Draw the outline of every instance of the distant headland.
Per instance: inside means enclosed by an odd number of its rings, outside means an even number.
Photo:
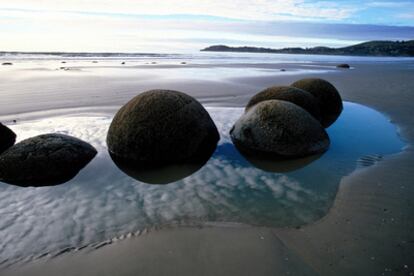
[[[324,47],[322,46],[310,48],[300,48],[300,47],[276,49],[268,48],[242,46],[244,47],[232,47],[224,45],[214,45],[201,50],[201,51],[222,52],[235,52],[258,53],[270,53],[293,54],[331,55],[365,56],[379,56],[408,57],[414,56],[414,40],[410,40],[408,41],[371,41],[345,47],[337,48]]]

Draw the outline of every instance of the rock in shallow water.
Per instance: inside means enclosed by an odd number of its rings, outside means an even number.
[[[113,158],[135,163],[141,163],[147,166],[155,166],[186,162],[199,158],[210,157],[216,147],[219,137],[217,129],[209,114],[197,100],[183,93],[169,90],[151,90],[138,95],[122,107],[115,116],[110,126],[107,137],[108,150]]]
[[[256,104],[263,101],[270,100],[281,100],[290,102],[295,104],[307,111],[318,120],[321,118],[319,105],[317,99],[310,93],[305,91],[298,88],[286,86],[274,86],[266,89],[253,96],[249,101],[246,107],[246,111]]]
[[[10,129],[6,126],[1,123],[0,124],[0,154],[2,153],[9,148],[14,145],[16,138],[16,134]]]
[[[316,78],[310,78],[308,79],[304,79],[294,82],[291,86],[304,90],[312,94],[319,102],[320,109],[321,113],[321,122],[324,127],[329,127],[333,123],[334,123],[341,113],[343,109],[342,99],[338,91],[332,84],[325,80]]]
[[[290,157],[298,157],[310,155],[323,152],[328,149],[330,142],[328,135],[320,123],[307,112],[298,106],[289,102],[276,100],[269,100],[258,103],[247,112],[240,117],[231,130],[230,134],[233,142],[239,149],[245,153],[256,155]]]
[[[85,166],[94,158],[97,153],[96,149],[89,144],[79,139],[69,136],[61,134],[44,134],[24,140],[5,151],[0,157],[0,181],[21,186],[44,186],[61,184],[71,179]]]

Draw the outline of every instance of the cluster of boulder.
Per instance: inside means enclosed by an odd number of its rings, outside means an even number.
[[[197,100],[181,92],[166,90],[151,90],[138,95],[122,107],[115,116],[110,126],[107,136],[107,144],[110,155],[119,168],[131,176],[139,179],[143,171],[147,171],[152,168],[185,163],[192,164],[196,163],[203,164],[208,160],[216,148],[219,136],[216,126],[206,110]],[[259,156],[274,156],[285,158],[301,157],[321,153],[327,150],[330,144],[329,137],[325,129],[337,119],[342,110],[342,99],[334,86],[325,80],[319,79],[304,79],[294,83],[290,86],[273,87],[267,88],[250,99],[241,118],[235,123],[230,133],[233,142],[240,151]]]
[[[94,158],[97,153],[96,149],[89,144],[79,139],[66,135],[53,133],[40,135],[27,139],[15,144],[16,134],[7,127],[0,123],[0,181],[11,184],[21,186],[44,186],[61,184],[71,179],[85,166]]]
[[[180,177],[195,171],[207,162],[215,150],[220,137],[217,127],[204,107],[194,98],[181,92],[168,90],[152,90],[140,94],[129,101],[118,111],[112,121],[107,134],[107,143],[109,154],[117,166],[130,176],[139,179],[142,171],[146,173],[154,168],[162,168],[170,165],[183,164],[197,165],[189,169],[175,169]],[[274,156],[285,158],[302,157],[324,152],[328,149],[330,142],[329,137],[325,130],[337,119],[342,110],[342,100],[336,88],[327,81],[320,79],[302,79],[288,86],[270,87],[253,96],[248,103],[243,114],[234,125],[230,132],[231,140],[240,151],[259,156]],[[76,138],[61,134],[45,134],[27,139],[15,145],[16,135],[8,128],[0,123],[0,181],[23,186],[56,185],[67,181],[72,178],[96,156],[97,152],[90,144]]]
[[[246,107],[245,112],[234,125],[230,132],[232,141],[239,150],[250,155],[291,158],[308,156],[326,151],[331,143],[325,128],[329,127],[339,116],[343,109],[342,100],[336,88],[327,81],[320,79],[302,79],[288,86],[277,86],[268,88],[260,92],[251,98]]]

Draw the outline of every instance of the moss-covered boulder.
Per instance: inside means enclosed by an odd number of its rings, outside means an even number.
[[[249,101],[245,109],[247,111],[253,106],[258,103],[263,101],[270,100],[281,100],[290,102],[295,104],[299,106],[307,111],[318,120],[322,119],[321,118],[318,100],[310,93],[298,88],[286,86],[274,86],[266,89],[253,96]]]
[[[267,100],[259,103],[250,108],[247,112],[242,115],[230,131],[231,138],[236,147],[246,154],[261,156],[301,157],[323,152],[328,149],[330,142],[329,138],[325,130],[317,120],[302,108],[290,102],[277,100]]]
[[[291,86],[304,90],[312,94],[319,102],[320,109],[321,113],[321,122],[324,127],[329,127],[333,123],[334,123],[341,113],[343,109],[342,99],[337,89],[329,82],[325,80],[316,78],[307,78],[309,79],[304,79],[294,82]]]
[[[6,126],[1,123],[0,124],[0,154],[9,148],[14,145],[16,138],[16,134],[10,129]]]
[[[21,186],[44,186],[61,184],[71,179],[85,166],[94,158],[97,152],[93,146],[79,139],[67,135],[59,134],[44,134],[21,141],[0,155],[0,181]]]
[[[199,158],[203,159],[213,153],[219,139],[219,134],[215,125],[208,113],[198,101],[188,95],[177,91],[163,90],[151,90],[138,95],[122,107],[115,116],[110,126],[107,137],[108,150],[115,160],[129,160],[137,164],[141,163],[147,166],[154,166],[190,162]]]

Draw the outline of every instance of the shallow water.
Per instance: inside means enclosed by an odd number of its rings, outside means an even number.
[[[351,62],[378,63],[397,62],[412,62],[414,59],[413,57],[392,57],[370,56],[346,56],[324,55],[288,54],[256,53],[226,52],[207,52],[194,51],[186,53],[143,53],[129,54],[123,53],[105,56],[94,53],[80,53],[72,55],[64,54],[41,54],[37,53],[33,54],[21,53],[0,55],[0,61],[34,61],[34,62],[47,60],[70,61],[127,61],[142,61],[148,63],[156,62],[176,64],[178,62],[195,62],[201,64],[216,64],[241,63],[245,64],[254,63],[306,63],[321,62],[328,63]]]
[[[23,122],[10,127],[18,134],[19,140],[47,132],[58,132],[72,135],[92,143],[98,150],[98,156],[70,182],[55,187],[25,188],[0,183],[0,263],[7,264],[49,253],[53,254],[65,248],[83,246],[148,227],[176,222],[227,221],[269,226],[287,226],[294,227],[314,222],[326,215],[334,200],[341,178],[358,168],[373,165],[386,155],[399,152],[404,145],[397,134],[396,128],[380,113],[358,104],[345,103],[343,113],[336,123],[328,129],[331,140],[331,147],[328,152],[312,160],[307,159],[298,164],[279,164],[272,166],[247,160],[239,154],[231,143],[228,133],[232,125],[243,112],[243,108],[207,108],[220,130],[221,139],[215,153],[205,166],[193,174],[179,181],[166,185],[150,185],[129,177],[117,168],[107,153],[105,139],[111,116],[105,114],[67,115]]]

